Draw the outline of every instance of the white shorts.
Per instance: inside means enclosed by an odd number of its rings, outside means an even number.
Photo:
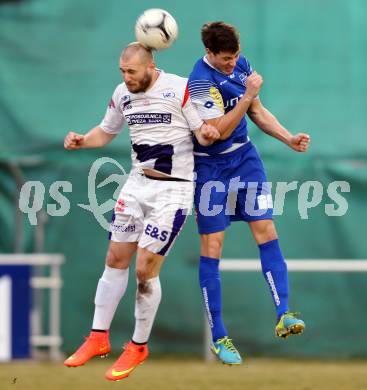
[[[194,183],[190,182],[156,180],[148,178],[138,173],[131,173],[128,179],[121,190],[120,194],[115,206],[110,227],[110,232],[109,236],[110,240],[118,242],[137,242],[139,247],[147,249],[152,252],[163,256],[167,255],[183,226],[187,216],[192,211]]]

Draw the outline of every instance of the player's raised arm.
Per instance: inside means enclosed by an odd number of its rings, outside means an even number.
[[[223,103],[223,99],[218,89],[212,86],[209,91],[203,91],[202,88],[207,88],[207,83],[204,81],[194,81],[189,83],[190,92],[193,96],[193,101],[200,112],[207,123],[216,127],[220,133],[220,140],[227,139],[237,127],[247,112],[252,102],[259,94],[263,81],[262,76],[254,71],[253,73],[248,76],[246,82],[246,92],[238,101],[235,107],[230,111],[224,114]],[[215,97],[214,102],[211,104],[213,95]]]
[[[221,135],[220,139],[225,139],[229,137],[232,133],[234,129],[238,126],[240,122],[247,112],[253,101],[258,95],[260,91],[263,81],[262,76],[254,71],[246,80],[246,91],[244,95],[239,100],[237,104],[233,109],[222,116],[212,119],[207,120],[207,124],[208,123],[216,127],[219,131]]]
[[[118,103],[120,103],[122,83],[115,90],[109,103],[104,117],[100,125],[93,128],[87,133],[84,135],[73,132],[69,132],[65,137],[64,144],[65,149],[70,150],[74,150],[90,148],[100,148],[111,142],[116,135],[120,132],[125,121]]]
[[[281,125],[277,118],[268,110],[264,107],[259,99],[255,99],[251,105],[248,114],[252,121],[263,131],[267,134],[272,136],[276,138],[284,143],[294,150],[300,152],[306,152],[308,148],[310,141],[310,136],[304,133],[300,133],[293,136],[285,127]]]
[[[111,134],[104,131],[100,126],[96,126],[84,135],[73,132],[69,132],[66,136],[64,140],[64,145],[65,149],[70,150],[76,150],[90,148],[97,148],[102,147],[112,141],[116,134]]]

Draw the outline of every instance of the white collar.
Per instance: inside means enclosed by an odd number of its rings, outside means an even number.
[[[228,77],[231,75],[228,75],[225,73],[221,71],[212,65],[207,58],[206,54],[203,58],[203,61],[213,69],[220,73],[220,74]]]

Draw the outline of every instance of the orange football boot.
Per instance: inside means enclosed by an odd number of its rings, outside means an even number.
[[[109,332],[99,332],[91,331],[89,337],[85,337],[86,340],[75,353],[68,358],[64,361],[64,365],[68,367],[75,367],[83,365],[94,356],[99,356],[102,358],[107,356],[111,349],[109,339]]]
[[[105,375],[106,379],[113,381],[117,381],[122,379],[128,377],[131,372],[140,364],[142,364],[147,357],[149,353],[147,345],[136,345],[131,341],[124,346],[124,351],[115,363],[108,370]]]

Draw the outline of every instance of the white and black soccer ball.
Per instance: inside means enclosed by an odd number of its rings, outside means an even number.
[[[146,47],[151,49],[160,50],[168,48],[176,40],[178,33],[178,27],[176,22],[172,15],[170,15],[167,11],[160,9],[148,9],[138,18],[135,27],[135,32],[137,41]]]

